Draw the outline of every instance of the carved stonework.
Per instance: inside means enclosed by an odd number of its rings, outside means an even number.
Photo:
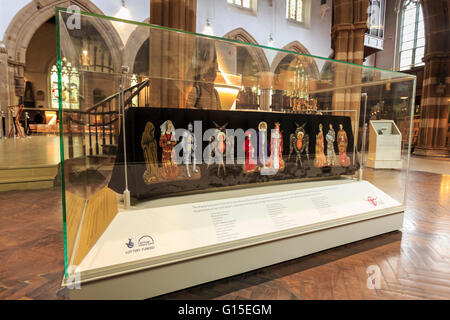
[[[0,111],[2,111],[6,112],[9,104],[9,98],[8,71],[8,64],[7,49],[5,45],[5,44],[0,42]]]
[[[0,54],[7,54],[7,49],[5,44],[1,42],[0,43]]]
[[[332,47],[334,50],[334,59],[357,64],[362,65],[364,57],[364,37],[367,26],[367,10],[369,6],[369,0],[342,0],[338,1],[333,1],[334,14],[333,15],[332,40]],[[338,90],[333,94],[332,103],[333,110],[356,110],[357,114],[355,119],[359,119],[359,115],[361,96],[361,88]],[[345,66],[341,64],[335,64],[334,81],[337,87],[344,87],[349,84],[357,84],[362,80],[361,71],[357,71],[353,72],[351,77],[346,77]],[[346,115],[350,116],[352,114],[348,113]]]
[[[23,97],[24,93],[25,86],[24,77],[24,66],[25,65],[16,63],[14,69],[14,79],[15,95],[18,97]]]

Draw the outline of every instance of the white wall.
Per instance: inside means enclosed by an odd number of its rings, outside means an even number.
[[[2,41],[7,28],[9,24],[17,13],[18,12],[31,1],[27,0],[13,0],[15,1],[7,0],[0,0],[0,41]]]
[[[257,11],[254,13],[228,5],[226,0],[197,0],[197,32],[201,33],[203,31],[207,17],[209,19],[215,36],[223,36],[230,31],[240,27],[244,28],[260,45],[268,45],[269,35],[273,35],[274,42],[273,46],[277,48],[281,48],[291,42],[296,40],[306,47],[311,54],[324,57],[328,57],[332,52],[330,45],[331,43],[331,10],[328,11],[323,20],[320,17],[320,1],[316,0],[305,0],[311,1],[310,20],[309,26],[299,24],[286,20],[286,0],[257,0]],[[269,63],[272,62],[273,57],[268,57]],[[331,6],[331,0],[328,0],[328,5]]]
[[[126,7],[129,9],[131,16],[132,20],[141,22],[148,18],[150,14],[150,0],[125,0]],[[101,10],[102,10],[105,15],[110,16],[115,16],[121,7],[121,0],[90,0]]]

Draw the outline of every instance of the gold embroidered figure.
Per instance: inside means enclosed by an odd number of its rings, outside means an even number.
[[[177,164],[173,161],[172,156],[173,151],[174,153],[174,147],[177,143],[175,135],[175,129],[171,121],[167,120],[161,127],[161,136],[159,142],[160,147],[163,149],[162,152],[162,177],[167,180],[171,180],[176,178],[178,174],[178,169]]]
[[[347,155],[348,139],[347,135],[344,129],[342,124],[339,125],[340,129],[337,135],[337,141],[339,153],[339,161],[342,167],[343,166],[349,166],[350,164],[350,159]]]
[[[324,141],[323,130],[323,126],[320,122],[319,127],[319,131],[317,135],[316,136],[315,157],[314,162],[314,166],[318,167],[322,167],[326,165],[327,161],[327,160],[324,153]]]
[[[155,132],[155,128],[152,122],[147,122],[143,133],[141,139],[141,145],[144,155],[146,165],[146,169],[143,175],[143,179],[146,184],[157,181],[158,177],[158,170],[157,147],[156,142],[154,134]]]

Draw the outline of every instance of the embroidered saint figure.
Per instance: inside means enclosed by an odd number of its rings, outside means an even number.
[[[189,165],[192,163],[192,169],[194,173],[198,172],[196,165],[196,157],[195,152],[197,145],[193,131],[193,127],[192,123],[188,123],[188,131],[184,132],[181,143],[183,148],[183,163],[185,164],[186,172],[187,177],[191,177]]]
[[[337,141],[339,153],[339,162],[341,166],[349,166],[350,164],[350,159],[347,155],[348,139],[347,135],[344,129],[342,124],[339,125],[340,129],[337,135]]]
[[[254,147],[253,145],[251,132],[246,132],[245,135],[245,139],[243,149],[244,147],[245,157],[244,172],[251,173],[249,172],[254,172],[256,168],[256,162],[254,156]]]
[[[319,127],[319,131],[316,137],[315,155],[314,164],[315,167],[322,167],[326,165],[327,161],[327,160],[324,153],[324,139],[323,130],[323,126],[320,122]]]
[[[168,120],[160,126],[161,130],[161,136],[159,142],[159,144],[162,149],[162,160],[161,158],[162,166],[162,177],[167,180],[171,180],[176,178],[178,174],[178,169],[177,164],[173,160],[174,156],[174,147],[177,143],[175,135],[175,129],[171,121]]]
[[[269,163],[269,168],[280,170],[284,168],[284,161],[282,156],[283,154],[283,140],[282,133],[280,130],[280,124],[276,121],[274,129],[272,129],[271,136],[270,148],[271,152]]]
[[[225,157],[227,148],[226,143],[226,134],[223,132],[219,132],[217,136],[217,150],[221,155],[218,162],[217,176],[220,176],[220,171],[222,168],[224,176],[226,175]]]
[[[147,122],[143,133],[141,139],[141,147],[143,151],[146,165],[146,169],[143,175],[143,179],[146,184],[157,181],[158,177],[158,167],[157,150],[157,146],[154,134],[155,128],[153,122]]]
[[[258,148],[259,153],[258,162],[261,168],[266,168],[268,165],[268,158],[267,154],[268,150],[267,135],[267,124],[264,120],[258,124],[258,131],[259,131],[258,135],[259,139],[258,138],[259,150]]]
[[[217,130],[216,135],[212,136],[210,140],[210,145],[212,147],[209,152],[208,168],[213,161],[217,164],[217,176],[220,176],[220,172],[222,169],[224,177],[226,174],[226,153],[228,149],[231,150],[234,146],[231,139],[227,139],[226,133],[224,132],[229,123],[223,124],[225,125],[220,126],[214,121],[212,121],[215,126]]]
[[[335,152],[334,148],[334,144],[336,137],[335,131],[334,130],[332,124],[329,125],[329,130],[326,136],[327,146],[327,157],[326,155],[327,161],[327,165],[330,166],[338,166],[337,158]]]
[[[301,168],[303,168],[302,153],[306,153],[307,159],[309,162],[309,135],[305,131],[304,127],[307,126],[305,122],[301,127],[296,123],[297,128],[294,133],[290,134],[290,148],[288,160],[289,161],[294,151],[295,151],[296,155],[295,163],[296,161],[296,166],[300,165]]]

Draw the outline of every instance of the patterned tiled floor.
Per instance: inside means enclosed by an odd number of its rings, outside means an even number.
[[[160,297],[166,299],[351,299],[450,299],[450,189],[450,176],[423,172],[411,172],[407,209],[402,230],[357,242],[244,274],[203,285]],[[64,263],[60,188],[47,190],[0,193],[0,299],[58,299],[56,293],[62,280]],[[379,290],[368,289],[366,269],[372,265],[378,266],[381,273],[381,286]]]

